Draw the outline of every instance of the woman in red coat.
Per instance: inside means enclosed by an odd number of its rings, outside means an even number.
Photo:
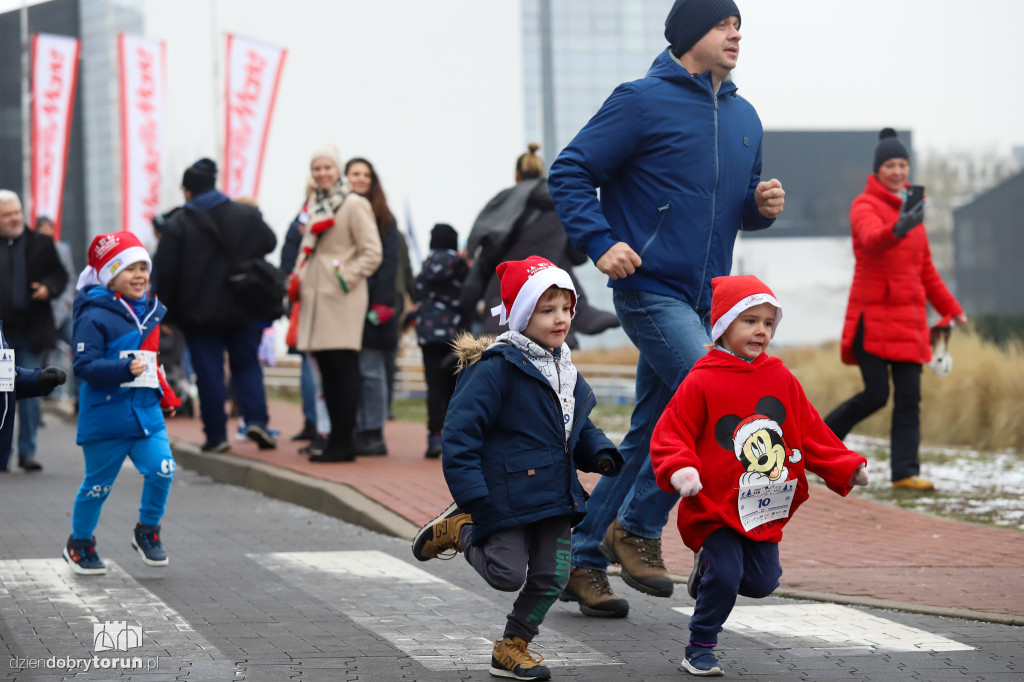
[[[868,176],[865,191],[852,202],[850,219],[856,265],[844,325],[841,347],[843,363],[859,365],[865,385],[864,390],[840,405],[826,417],[825,422],[841,440],[859,422],[883,407],[888,401],[890,368],[892,376],[894,400],[891,435],[891,475],[893,488],[932,490],[933,484],[921,478],[918,454],[920,438],[919,410],[921,368],[931,359],[930,334],[926,318],[926,302],[930,302],[939,313],[963,324],[967,319],[962,308],[942,281],[933,264],[924,223],[924,200],[908,210],[904,204],[910,168],[908,151],[890,127],[882,130],[875,150],[874,173]]]

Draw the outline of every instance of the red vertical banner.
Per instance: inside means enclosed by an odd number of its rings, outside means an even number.
[[[225,110],[225,143],[223,169],[223,192],[230,197],[248,196],[255,199],[258,195],[262,163],[272,115],[286,53],[283,48],[228,33],[227,40]]]
[[[32,194],[30,224],[34,226],[38,216],[49,216],[54,222],[57,239],[61,231],[63,192],[77,78],[80,43],[78,39],[66,36],[38,33],[31,40],[31,190]]]
[[[165,47],[163,42],[142,37],[120,34],[119,41],[122,164],[122,229],[134,232],[147,247],[154,242],[152,220],[159,209],[165,134]]]

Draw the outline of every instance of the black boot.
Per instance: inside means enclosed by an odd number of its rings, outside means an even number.
[[[329,436],[325,447],[322,453],[318,455],[311,456],[309,461],[315,463],[344,462],[351,462],[355,461],[355,451],[353,438],[351,436],[342,440]]]
[[[290,441],[312,441],[317,435],[316,426],[315,422],[309,420],[305,420],[301,431],[291,436]]]
[[[19,458],[19,467],[23,469],[27,472],[34,472],[41,471],[43,468],[41,464],[36,461],[33,455],[27,455]]]
[[[386,444],[383,437],[382,429],[372,429],[368,430],[356,431],[355,436],[355,452],[360,455],[388,455]]]
[[[327,438],[323,435],[317,433],[308,445],[303,447],[298,450],[299,454],[316,456],[322,454],[327,444]]]

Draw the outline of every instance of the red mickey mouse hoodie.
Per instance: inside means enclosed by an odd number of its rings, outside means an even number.
[[[809,495],[805,469],[822,477],[829,488],[845,497],[852,488],[848,484],[855,471],[867,460],[844,446],[822,420],[795,377],[778,358],[762,354],[750,363],[716,347],[694,365],[660,418],[652,436],[651,457],[658,484],[664,491],[675,492],[669,480],[674,472],[687,466],[697,468],[703,488],[696,496],[681,498],[677,525],[684,543],[695,553],[712,532],[725,526],[756,541],[780,542],[784,525]]]

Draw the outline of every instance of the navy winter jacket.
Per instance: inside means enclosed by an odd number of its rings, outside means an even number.
[[[693,77],[664,50],[654,61],[645,78],[620,85],[552,164],[549,185],[559,217],[575,246],[588,254],[595,263],[615,242],[628,243],[644,262],[635,274],[608,283],[613,288],[649,291],[685,301],[697,309],[710,310],[711,278],[730,273],[736,231],[764,229],[773,223],[758,213],[753,195],[761,174],[762,125],[752,105],[738,95],[736,85],[726,80],[714,94],[710,71]]]
[[[12,446],[16,410],[15,405],[17,400],[38,397],[48,394],[43,388],[40,379],[42,368],[30,368],[16,367],[14,391],[0,393],[0,470],[6,470]],[[0,319],[0,348],[5,349],[9,348],[3,334],[3,321]]]
[[[82,381],[80,390],[77,443],[120,438],[145,437],[164,430],[166,425],[161,406],[161,390],[153,388],[130,388],[119,385],[135,379],[129,368],[132,359],[119,357],[122,350],[157,350],[160,324],[167,310],[155,297],[147,297],[144,309],[135,312],[142,328],[138,326],[123,302],[111,290],[95,285],[82,289],[75,300],[73,330],[74,372]]]
[[[512,345],[501,343],[483,351],[479,360],[462,371],[448,409],[442,435],[443,471],[454,500],[473,515],[472,544],[478,545],[495,532],[556,516],[573,516],[574,525],[583,518],[587,496],[575,471],[600,471],[598,461],[608,456],[614,463],[613,476],[622,468],[622,458],[612,443],[588,418],[597,401],[588,383],[579,375],[574,393],[575,405],[572,435],[566,440],[560,403],[553,388],[526,356]]]

